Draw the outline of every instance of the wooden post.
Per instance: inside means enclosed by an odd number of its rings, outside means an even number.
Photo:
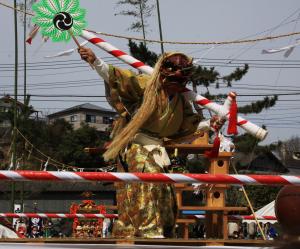
[[[225,190],[227,189],[227,185],[223,184],[212,185],[208,186],[207,191],[207,202],[206,207],[218,207],[223,211],[209,211],[210,214],[207,215],[206,223],[208,228],[207,231],[207,237],[212,238],[216,238],[223,239],[228,238],[228,230],[227,232],[228,220],[227,215],[224,215],[224,210],[221,209],[226,207],[225,196]],[[209,169],[209,174],[229,174],[229,160],[233,153],[224,152],[220,152],[218,158],[211,159]]]
[[[181,184],[176,184],[176,195],[179,209],[184,210],[206,210],[206,238],[228,239],[228,211],[245,211],[248,209],[244,207],[226,207],[225,194],[226,189],[229,188],[227,184],[222,184],[208,185],[202,189],[206,189],[206,206],[199,207],[189,206],[184,206],[182,203],[182,190],[193,191],[193,188],[189,189]],[[182,143],[184,139],[178,140],[172,143],[166,143],[166,149],[173,152],[176,147],[179,151],[179,153],[188,154],[204,154],[205,151],[211,149],[212,145],[209,142],[209,138],[208,133],[202,131],[193,135],[193,137],[189,136],[186,137],[188,143]],[[233,152],[220,152],[217,158],[210,159],[210,164],[208,170],[210,174],[229,174],[229,166],[230,158],[233,156]],[[188,231],[188,226],[184,224],[184,235],[185,239]],[[185,223],[182,219],[177,219],[177,223]]]
[[[223,218],[223,239],[228,239],[228,212],[226,211],[224,211]]]

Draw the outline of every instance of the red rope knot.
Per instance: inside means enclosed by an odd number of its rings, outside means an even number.
[[[229,95],[228,95],[231,101],[231,103],[230,107],[229,112],[228,126],[227,133],[231,135],[231,134],[236,135],[238,134],[237,127],[237,115],[238,109],[236,101],[236,96],[237,96],[235,92],[230,92]]]

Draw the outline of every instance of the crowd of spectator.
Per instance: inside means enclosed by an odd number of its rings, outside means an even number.
[[[61,238],[68,237],[87,238],[96,237],[100,238],[103,237],[110,237],[112,227],[111,226],[112,222],[108,219],[104,219],[102,224],[100,228],[97,226],[97,222],[93,220],[87,220],[78,222],[80,225],[73,229],[73,220],[63,219],[51,219],[33,218],[29,219],[23,218],[18,219],[14,219],[12,229],[17,233],[19,237],[24,238],[50,238],[57,237]]]
[[[261,231],[258,226],[255,222],[245,223],[247,222],[229,222],[228,225],[228,238],[231,239],[263,239],[263,237]],[[260,225],[267,240],[273,240],[279,237],[279,229],[278,223],[272,224],[269,222],[265,222],[267,223],[260,223]],[[205,222],[200,220],[193,224],[192,228],[190,232],[190,237],[194,238],[198,238],[202,239],[206,238],[206,235]]]

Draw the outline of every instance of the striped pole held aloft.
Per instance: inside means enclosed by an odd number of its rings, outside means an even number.
[[[83,30],[81,37],[86,40],[126,63],[142,72],[146,74],[152,74],[153,68],[147,65],[115,47],[101,38],[95,34],[86,30]],[[229,117],[229,110],[224,106],[219,105],[196,93],[187,88],[183,94],[187,100],[196,102],[199,105],[215,113],[220,116],[225,117],[227,120]],[[267,135],[267,131],[260,127],[243,118],[239,117],[237,121],[239,126],[247,132],[261,140],[263,140]]]

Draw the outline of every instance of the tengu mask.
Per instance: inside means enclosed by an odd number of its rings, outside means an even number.
[[[190,78],[192,71],[193,67],[192,63],[192,59],[183,54],[178,53],[176,54],[171,55],[165,59],[162,63],[160,71],[161,71],[161,77],[164,83],[178,83],[182,85],[185,85]]]

